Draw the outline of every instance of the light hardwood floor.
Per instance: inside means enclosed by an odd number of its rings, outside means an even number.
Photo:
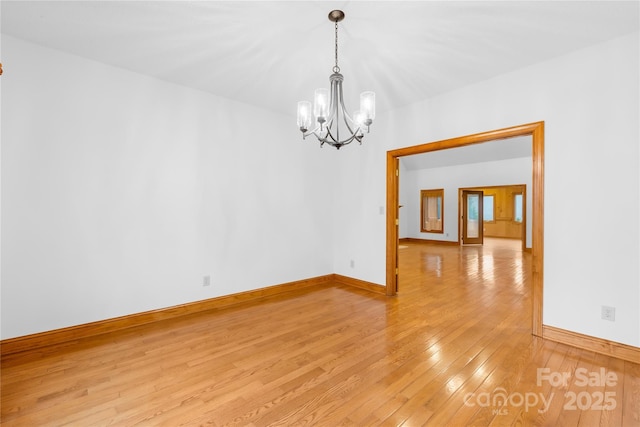
[[[78,343],[7,356],[2,361],[1,418],[3,426],[209,425],[421,426],[547,425],[552,426],[640,426],[640,365],[532,337],[531,331],[530,256],[522,253],[514,242],[496,240],[479,247],[462,248],[411,243],[400,249],[400,276],[398,297],[387,297],[344,286],[315,287],[260,301],[149,325],[85,340]],[[540,374],[555,380],[564,373],[569,375],[565,385],[553,385]],[[582,377],[593,376],[592,384],[582,385]],[[609,384],[597,382],[602,373]]]

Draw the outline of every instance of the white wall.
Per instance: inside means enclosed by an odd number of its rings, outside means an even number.
[[[351,145],[340,150],[335,157],[333,178],[333,248],[335,273],[383,285],[385,284],[385,258],[386,214],[386,174],[386,159],[384,153],[380,152],[380,135],[376,133],[381,120],[376,118],[376,130],[372,129],[370,134],[366,135],[361,146]],[[350,261],[355,261],[352,268]]]
[[[309,150],[289,116],[280,115],[3,36],[2,117],[2,339],[100,320],[332,273],[330,205],[332,189],[318,180],[332,160],[327,150]],[[212,285],[202,287],[203,275],[211,275]]]
[[[346,204],[340,231],[350,230],[348,238],[336,233],[336,271],[381,284],[385,283],[385,245],[384,222],[362,228],[363,214],[372,222],[377,219],[375,208],[385,200],[385,154],[387,150],[544,120],[545,142],[544,295],[543,320],[544,324],[640,347],[639,197],[640,193],[639,116],[639,35],[635,33],[418,103],[378,116],[362,162],[356,170],[344,160],[342,180],[356,179],[377,185],[376,190],[358,194],[359,188],[342,187],[341,201],[357,197],[358,203]],[[607,210],[580,210],[597,195],[606,195]],[[601,305],[616,306],[616,322],[601,320]],[[365,261],[351,271],[345,262],[354,253],[365,257]]]
[[[531,248],[532,188],[532,158],[517,158],[513,159],[427,169],[406,171],[401,176],[400,204],[404,206],[401,220],[408,223],[401,228],[407,233],[400,236],[424,239],[450,241],[458,241],[458,189],[463,188],[489,186],[526,184],[526,209],[527,227],[526,231],[527,247]],[[444,233],[425,233],[420,231],[420,189],[444,189]]]

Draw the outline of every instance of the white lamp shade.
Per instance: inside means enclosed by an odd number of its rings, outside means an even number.
[[[371,91],[361,92],[360,99],[360,110],[364,115],[366,119],[373,121],[375,118],[375,93]]]
[[[309,130],[312,123],[311,104],[309,101],[299,101],[297,107],[297,123],[299,128]]]
[[[314,102],[314,114],[317,118],[321,118],[326,119],[328,115],[329,107],[329,90],[325,88],[315,89]]]

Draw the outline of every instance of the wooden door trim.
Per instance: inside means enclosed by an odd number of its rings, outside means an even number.
[[[397,172],[397,162],[400,157],[465,146],[518,136],[532,135],[532,240],[532,297],[533,311],[532,334],[538,336],[542,336],[543,272],[543,253],[544,175],[544,122],[541,121],[433,142],[387,151],[387,188],[386,193],[387,211],[386,226],[387,230],[386,247],[386,294],[390,296],[395,295],[397,287],[396,263],[398,248],[398,233],[396,222],[399,218],[398,213],[399,196],[398,191],[399,176]]]
[[[483,206],[483,202],[482,198],[484,193],[482,190],[466,189],[459,189],[459,193],[461,197],[461,208],[459,205],[458,217],[458,221],[462,220],[462,232],[459,240],[461,245],[476,244],[484,244],[483,216],[482,212]],[[479,196],[479,210],[478,237],[474,239],[470,239],[467,235],[468,231],[468,223],[465,219],[468,214],[467,210],[468,208],[468,202],[465,198],[465,193],[473,193]],[[468,240],[475,240],[469,244]],[[465,242],[465,237],[467,238]]]
[[[398,267],[397,263],[398,249],[398,230],[397,221],[399,221],[399,202],[398,187],[399,179],[398,156],[391,155],[391,152],[387,152],[387,190],[386,197],[387,209],[386,226],[387,230],[386,253],[386,295],[391,296],[395,295],[397,291],[397,277],[396,272]]]

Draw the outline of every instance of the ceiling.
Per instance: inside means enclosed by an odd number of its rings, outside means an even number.
[[[532,135],[526,135],[502,139],[460,147],[400,157],[400,161],[405,169],[409,171],[445,167],[473,163],[481,163],[493,161],[506,160],[518,158],[532,158]]]
[[[371,89],[377,93],[378,111],[393,109],[601,42],[637,31],[639,27],[638,1],[529,1],[392,1],[225,1],[4,1],[0,3],[2,33],[154,77],[293,116],[297,101],[312,98],[315,87],[326,87],[333,63],[334,29],[326,14],[333,9],[340,8],[347,14],[339,29],[339,64],[345,77],[346,107],[355,109],[358,92]],[[3,63],[5,74],[10,73],[11,63]]]

